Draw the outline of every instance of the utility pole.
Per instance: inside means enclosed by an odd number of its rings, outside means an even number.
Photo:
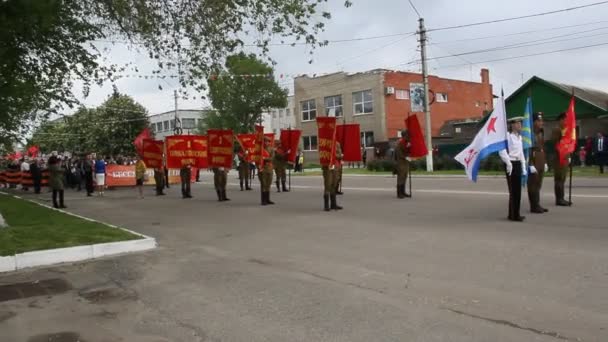
[[[174,134],[177,135],[181,135],[183,132],[181,125],[181,120],[179,119],[178,112],[178,91],[174,89]]]
[[[426,161],[427,161],[427,172],[433,172],[433,157],[432,134],[432,127],[429,97],[429,91],[428,72],[426,50],[426,46],[427,40],[426,35],[426,31],[423,18],[419,18],[419,28],[421,52],[422,69],[424,89],[424,107],[426,127],[426,136],[428,153]]]

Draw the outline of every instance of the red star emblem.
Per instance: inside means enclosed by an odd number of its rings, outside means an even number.
[[[497,132],[495,126],[497,119],[497,117],[492,117],[494,118],[491,118],[487,128],[487,132],[488,134],[492,131],[496,133]]]

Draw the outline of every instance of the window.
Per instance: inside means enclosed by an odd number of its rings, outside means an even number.
[[[277,112],[273,110],[272,113],[272,118],[275,118],[276,120],[277,116]]]
[[[154,133],[156,129],[156,125],[155,124],[151,124],[150,129],[152,133]]]
[[[448,101],[448,94],[446,93],[436,93],[436,102],[441,103],[447,103]]]
[[[399,100],[409,100],[410,97],[409,90],[398,90],[400,89],[396,90],[396,99]]]
[[[360,133],[361,139],[361,144],[365,147],[369,147],[373,146],[374,142],[374,135],[373,131],[365,131],[367,132],[362,132]]]
[[[156,122],[156,131],[158,132],[162,132],[163,130],[163,126],[162,122],[158,122],[157,124]]]
[[[193,118],[186,118],[182,119],[182,128],[185,129],[194,129],[195,127],[195,119]]]
[[[317,149],[317,136],[304,136],[303,139],[303,146],[305,151],[316,151]]]
[[[455,127],[455,133],[459,134],[460,133],[462,132],[462,128],[460,127]]]
[[[282,118],[284,114],[283,115],[284,111],[283,109],[279,109],[278,113],[279,111],[279,118]]]
[[[314,99],[310,100],[304,101],[301,102],[302,120],[303,121],[312,121],[316,119],[316,104]]]
[[[354,115],[370,114],[373,113],[373,103],[372,92],[373,91],[369,90],[362,91],[353,93],[353,97]]]
[[[291,114],[291,112],[289,108],[287,108],[286,111],[286,117],[289,117]]]
[[[480,101],[476,101],[475,103],[475,107],[480,107]]]
[[[341,117],[343,116],[343,110],[342,97],[341,95],[337,95],[335,96],[325,97],[325,112],[326,116],[330,116]]]
[[[175,120],[171,120],[170,123],[170,128],[173,130],[175,127]]]

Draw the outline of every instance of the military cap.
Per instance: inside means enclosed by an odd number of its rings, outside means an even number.
[[[520,116],[516,116],[518,117],[513,117],[508,119],[508,122],[511,123],[522,122],[524,119],[524,117]]]
[[[533,114],[533,121],[543,120],[543,113],[541,112],[537,112]]]

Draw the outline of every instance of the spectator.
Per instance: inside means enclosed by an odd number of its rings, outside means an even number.
[[[54,208],[67,208],[64,204],[64,178],[65,168],[62,167],[60,159],[54,156],[51,156],[48,161],[49,167],[50,176],[49,183],[52,190],[52,196],[53,204]],[[57,197],[59,197],[59,202],[58,204]]]
[[[365,148],[363,144],[361,146],[362,160],[363,164],[363,168],[366,168],[367,154],[366,148]]]
[[[594,158],[596,163],[599,167],[600,173],[604,174],[604,168],[607,163],[608,165],[608,142],[606,138],[601,133],[597,133],[597,137],[594,144],[593,148],[594,154]]]
[[[24,159],[22,159],[21,162],[20,170],[22,174],[31,172],[30,171],[30,164]],[[27,191],[29,190],[28,186],[24,184],[22,184],[22,190]]]
[[[98,193],[98,196],[103,196],[104,194],[105,181],[106,171],[106,164],[104,160],[99,155],[96,161],[94,167],[95,171],[95,175],[96,185]]]
[[[90,197],[94,191],[93,181],[94,175],[94,162],[90,159],[93,157],[89,154],[90,155],[87,155],[82,165],[82,171],[84,175],[85,183],[85,187],[87,192],[87,196]]]
[[[586,157],[587,153],[585,147],[581,147],[579,151],[579,157],[582,168],[586,166]]]
[[[31,172],[34,189],[35,194],[40,194],[41,190],[42,173],[40,163],[38,159],[34,159],[31,165],[30,166],[30,172]]]

